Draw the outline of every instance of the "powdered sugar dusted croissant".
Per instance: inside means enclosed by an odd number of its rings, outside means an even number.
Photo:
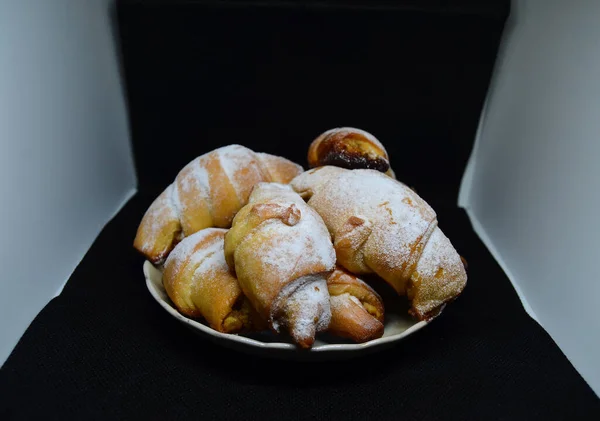
[[[334,268],[336,257],[327,228],[315,210],[310,207],[288,186],[275,183],[260,183],[255,187],[247,205],[241,209],[235,217],[231,229],[225,237],[225,255],[230,268],[234,269],[243,291],[260,315],[267,319],[272,330],[279,331],[284,326],[295,342],[304,348],[310,348],[314,342],[316,333],[328,328],[331,317],[329,298],[326,279]]]
[[[194,318],[204,318],[212,328],[220,332],[233,333],[264,328],[265,324],[259,317],[243,294],[235,277],[231,274],[225,261],[223,249],[226,229],[209,228],[200,231],[186,238],[176,246],[165,262],[163,277],[163,283],[167,293],[177,308],[182,314]]]
[[[390,166],[388,154],[384,147],[376,137],[369,133],[360,129],[349,127],[342,127],[329,130],[323,133],[314,140],[309,147],[308,156],[308,161],[311,168],[329,165],[350,169],[373,169],[383,172],[394,178],[394,174]]]
[[[330,298],[332,318],[329,328],[329,332],[335,335],[348,338],[360,343],[381,337],[384,332],[384,308],[382,299],[370,286],[355,276],[343,269],[338,267],[329,277],[327,281]]]
[[[179,240],[204,228],[211,227],[228,228],[236,212],[247,203],[251,190],[256,183],[267,181],[286,183],[303,171],[302,167],[286,159],[263,153],[256,153],[245,147],[238,145],[231,145],[214,150],[195,159],[181,170],[174,181],[152,204],[144,216],[138,229],[134,243],[134,247],[153,263],[161,263]]]
[[[426,319],[436,315],[444,304],[458,296],[466,284],[467,276],[460,257],[448,239],[437,226],[436,214],[430,206],[413,191],[401,183],[374,170],[349,170],[333,167],[321,167],[305,172],[290,183],[322,217],[333,237],[338,263],[351,272],[357,274],[375,273],[385,280],[400,294],[408,296],[412,304],[411,313],[419,319]]]

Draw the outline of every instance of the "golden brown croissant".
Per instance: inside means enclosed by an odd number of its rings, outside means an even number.
[[[305,172],[290,183],[322,217],[333,237],[338,263],[351,272],[357,274],[375,273],[388,282],[400,295],[406,295],[412,301],[411,314],[420,319],[427,319],[437,314],[444,304],[458,296],[466,284],[467,276],[459,255],[437,225],[436,215],[432,208],[413,191],[402,183],[373,170],[349,170],[333,167],[321,167]]]
[[[236,278],[231,274],[225,261],[223,248],[226,229],[209,228],[200,231],[186,238],[176,246],[165,262],[163,276],[163,283],[167,293],[179,311],[186,316],[194,318],[204,318],[212,328],[220,332],[232,333],[264,327],[257,314],[243,295]]]
[[[390,166],[388,154],[383,145],[372,134],[360,129],[348,127],[330,129],[323,133],[314,140],[309,147],[308,156],[308,160],[310,168],[319,167],[329,165],[350,169],[374,169],[385,173],[394,178],[394,174]]]
[[[328,328],[331,316],[326,279],[335,266],[335,253],[328,230],[317,212],[306,204],[289,186],[276,183],[259,183],[254,189],[246,206],[235,216],[232,227],[225,237],[225,255],[230,268],[234,269],[242,290],[262,317],[266,319],[273,330],[279,332],[281,327],[285,327],[297,344],[304,348],[311,347],[315,339],[315,334]]]
[[[182,169],[174,181],[152,204],[144,216],[138,229],[133,246],[155,265],[163,261],[178,241],[204,228],[211,227],[228,228],[234,216],[240,208],[246,204],[253,186],[258,182],[269,181],[287,183],[303,171],[302,167],[286,159],[263,153],[256,153],[249,149],[239,145],[231,145],[214,150],[195,159]]]
[[[337,267],[327,280],[328,289],[330,297],[332,319],[328,331],[335,335],[348,338],[360,343],[381,337],[384,332],[384,308],[382,299],[372,288],[360,279],[341,268]]]

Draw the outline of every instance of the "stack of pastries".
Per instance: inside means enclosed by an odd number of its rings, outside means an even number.
[[[185,316],[203,320],[216,331],[234,334],[266,330],[286,334],[301,348],[310,348],[321,331],[360,343],[381,337],[384,333],[385,308],[382,298],[364,279],[382,278],[399,294],[409,299],[411,316],[421,321],[434,317],[465,288],[467,277],[461,258],[438,226],[435,211],[410,188],[396,180],[385,147],[371,134],[355,128],[336,128],[323,133],[311,143],[308,153],[309,171],[284,158],[256,152],[239,145],[226,146],[200,156],[183,168],[174,180],[152,204],[141,221],[133,246],[162,271],[165,290],[177,309]]]

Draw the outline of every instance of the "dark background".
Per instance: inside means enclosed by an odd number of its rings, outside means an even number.
[[[418,189],[426,199],[438,198],[455,203],[462,174],[472,146],[479,115],[489,81],[507,10],[505,1],[477,7],[475,2],[436,2],[423,2],[418,10],[413,10],[419,2],[378,2],[350,2],[353,7],[344,7],[339,2],[307,2],[314,7],[287,2],[243,6],[238,2],[155,2],[124,2],[120,10],[121,34],[130,105],[135,156],[140,188],[155,195],[173,180],[179,169],[196,156],[223,145],[240,143],[256,150],[282,155],[306,165],[307,146],[318,134],[332,127],[353,126],[372,132],[385,144],[399,178]],[[385,10],[380,4],[396,6]]]
[[[456,207],[457,190],[470,152],[508,10],[508,1],[358,1],[266,2],[122,0],[116,3],[140,191],[102,232],[72,276],[61,295],[48,304],[31,325],[0,372],[0,420],[9,419],[362,419],[490,419],[507,420],[558,419],[600,419],[600,402],[543,329],[526,314],[508,279],[472,230],[465,213]],[[358,126],[374,133],[386,146],[399,179],[413,186],[436,209],[442,229],[469,263],[469,280],[465,292],[432,324],[389,350],[356,359],[318,363],[287,362],[238,354],[195,336],[165,313],[146,290],[141,269],[143,260],[131,246],[140,219],[153,199],[191,158],[231,142],[285,156],[304,164],[308,143],[323,130],[342,125]]]

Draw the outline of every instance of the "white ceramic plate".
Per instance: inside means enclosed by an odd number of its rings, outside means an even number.
[[[414,333],[427,325],[430,321],[415,321],[407,313],[407,305],[399,299],[392,303],[383,296],[386,310],[385,319],[385,329],[383,337],[360,344],[350,343],[337,338],[325,337],[318,337],[311,350],[298,349],[293,343],[285,342],[285,337],[267,332],[263,333],[248,335],[227,334],[218,332],[200,322],[186,317],[178,312],[167,295],[162,283],[162,272],[146,261],[143,267],[148,289],[157,302],[172,316],[199,334],[224,346],[246,352],[279,358],[294,359],[334,359],[354,357],[390,346]]]

